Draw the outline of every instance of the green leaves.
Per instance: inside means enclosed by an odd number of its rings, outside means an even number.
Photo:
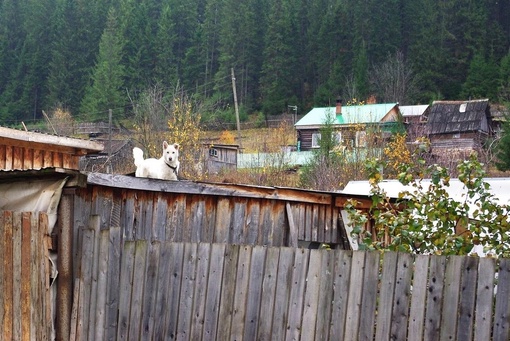
[[[382,180],[380,172],[374,171],[379,161],[373,160],[367,163],[371,177],[369,181],[372,187],[371,192],[372,205],[368,211],[358,210],[355,201],[346,206],[352,224],[357,227],[354,234],[361,248],[411,252],[429,254],[464,255],[472,252],[474,245],[482,245],[486,251],[499,256],[510,256],[510,205],[499,203],[497,198],[489,192],[489,184],[484,181],[483,165],[472,155],[469,160],[463,162],[458,165],[459,179],[464,186],[465,193],[460,200],[452,198],[447,191],[450,184],[449,170],[435,165],[429,167],[424,175],[431,178],[429,186],[424,186],[422,178],[415,178],[413,174],[420,173],[408,164],[398,176],[402,184],[409,185],[413,188],[400,193],[396,199],[389,198],[379,185]],[[376,230],[376,237],[365,238],[368,231],[364,230],[368,221],[372,222],[372,231]]]

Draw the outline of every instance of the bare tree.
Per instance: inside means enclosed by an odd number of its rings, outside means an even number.
[[[406,61],[402,52],[398,51],[394,55],[388,54],[386,61],[379,65],[374,65],[370,78],[371,84],[378,98],[379,102],[397,102],[403,105],[408,104],[412,104],[413,98],[418,92],[418,80],[417,76],[413,71],[411,67]]]

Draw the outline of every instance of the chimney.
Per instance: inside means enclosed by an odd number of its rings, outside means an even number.
[[[341,112],[342,106],[342,99],[338,98],[336,101],[336,115],[340,115],[343,113]]]

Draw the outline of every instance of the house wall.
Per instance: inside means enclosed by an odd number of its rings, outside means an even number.
[[[46,168],[62,168],[75,170],[79,170],[79,156],[48,148],[44,148],[42,144],[41,148],[25,146],[16,146],[0,144],[0,169],[5,170],[26,170]]]

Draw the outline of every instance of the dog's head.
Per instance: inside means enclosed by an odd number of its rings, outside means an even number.
[[[179,153],[179,144],[175,143],[171,145],[166,142],[168,141],[164,141],[163,144],[163,156],[165,160],[167,163],[171,163],[177,161]]]

